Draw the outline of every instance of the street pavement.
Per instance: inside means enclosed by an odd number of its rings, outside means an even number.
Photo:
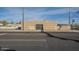
[[[37,32],[29,32],[31,33],[27,32],[2,32],[4,33],[0,33],[0,46],[1,48],[0,49],[3,50],[10,49],[18,51],[79,51],[79,38],[78,40],[79,36],[79,33],[75,32],[48,32],[50,33],[44,32],[43,33]]]
[[[48,38],[47,42],[48,40],[48,44],[50,48],[50,50],[57,51],[79,51],[79,33],[71,32],[58,32],[60,33],[56,32],[58,33],[54,32],[52,33],[46,33],[52,38]]]

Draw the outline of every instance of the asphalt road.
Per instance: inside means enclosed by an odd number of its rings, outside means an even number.
[[[79,36],[79,33],[75,32],[69,32],[55,33],[57,32],[45,33],[46,32],[42,33],[31,33],[17,32],[3,32],[5,33],[0,33],[0,44],[1,50],[5,50],[10,48],[11,49],[18,51],[79,51],[79,38],[78,40]]]

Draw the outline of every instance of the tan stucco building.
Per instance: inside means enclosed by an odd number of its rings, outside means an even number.
[[[57,32],[60,31],[58,32],[63,31],[69,31],[71,28],[71,26],[66,24],[58,24],[55,22],[44,20],[42,21],[28,21],[26,22],[25,20],[24,25],[24,31],[31,32],[42,32],[40,31],[49,32],[54,32],[55,31]]]

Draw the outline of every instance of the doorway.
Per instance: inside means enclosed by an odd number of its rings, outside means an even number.
[[[38,32],[42,32],[43,30],[43,24],[36,24],[36,31]]]

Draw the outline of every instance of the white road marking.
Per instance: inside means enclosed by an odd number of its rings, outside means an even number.
[[[6,35],[8,33],[1,33],[0,35]]]
[[[0,39],[0,41],[42,41],[46,42],[46,39]]]
[[[20,33],[22,34],[7,34],[10,35],[47,35],[45,34],[30,34],[26,33],[28,34],[24,34]]]
[[[6,50],[11,48],[1,48],[1,50]]]

